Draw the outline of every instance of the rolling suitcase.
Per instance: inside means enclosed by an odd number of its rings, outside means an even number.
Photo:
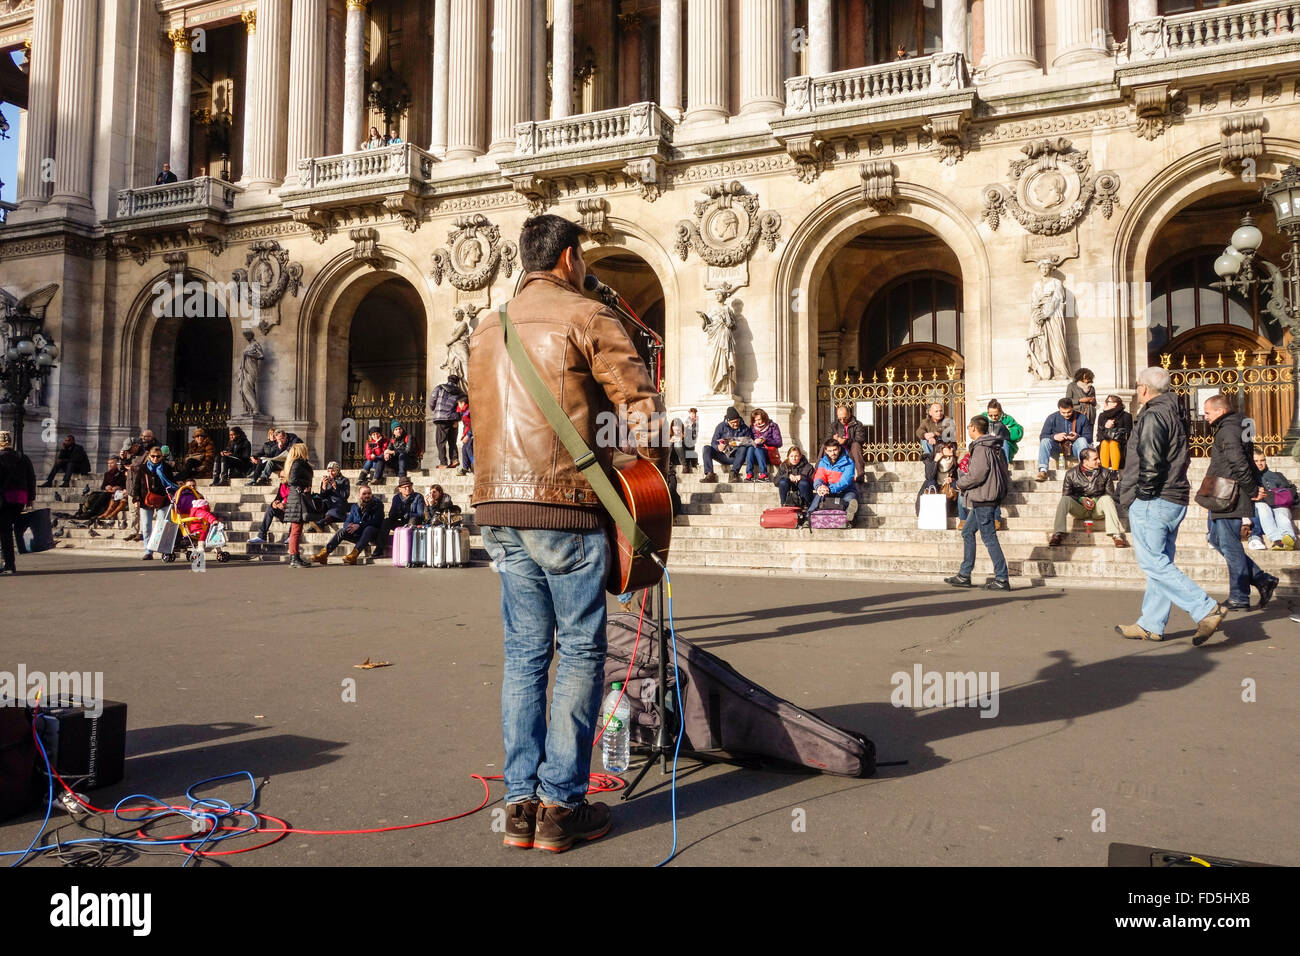
[[[440,568],[469,566],[469,535],[467,530],[459,526],[434,526],[429,529],[432,541],[430,566]]]
[[[417,527],[412,529],[412,538],[409,567],[424,567],[428,566],[429,537],[432,529],[425,527]]]
[[[788,506],[765,509],[760,516],[760,527],[766,529],[778,528],[783,529],[794,529],[798,527],[802,509],[795,507]]]
[[[406,567],[410,564],[412,529],[408,527],[395,528],[392,534],[392,544],[390,552],[392,567]]]

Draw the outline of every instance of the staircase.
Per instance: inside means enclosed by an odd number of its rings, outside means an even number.
[[[758,526],[762,510],[778,505],[775,487],[769,483],[730,483],[724,480],[703,485],[699,472],[678,477],[683,509],[674,529],[670,570],[819,576],[882,581],[922,580],[932,583],[956,571],[962,558],[962,539],[952,518],[947,531],[919,531],[913,504],[923,476],[921,463],[884,463],[867,466],[868,479],[854,526],[840,531],[764,530]],[[1032,585],[1140,588],[1145,585],[1132,548],[1116,549],[1102,521],[1094,534],[1085,533],[1083,521],[1071,518],[1063,547],[1047,547],[1064,471],[1051,469],[1048,482],[1037,483],[1033,462],[1017,461],[1012,464],[1012,492],[1003,509],[1008,529],[998,534],[1015,587]],[[264,549],[249,545],[273,490],[235,479],[230,487],[199,486],[227,527],[233,559],[286,561],[287,524],[272,524],[275,543]],[[125,540],[126,530],[100,528],[93,533],[83,523],[65,520],[78,505],[83,479],[71,489],[39,489],[37,507],[50,507],[60,519],[58,547],[138,557],[142,543]],[[1192,503],[1178,538],[1178,567],[1213,594],[1227,594],[1226,562],[1206,543],[1206,511]],[[1247,551],[1258,565],[1282,579],[1280,592],[1300,593],[1300,552]],[[466,508],[472,489],[473,476],[457,477],[452,470],[411,471],[417,491],[439,482],[458,505]],[[303,532],[303,555],[309,557],[330,539],[332,532]],[[475,562],[488,560],[470,510],[465,510]],[[1271,464],[1300,485],[1300,465],[1278,456]],[[978,546],[975,579],[992,575],[991,566],[981,541]],[[1209,461],[1195,458],[1188,479],[1197,488]],[[375,490],[386,506],[396,487],[394,478]],[[334,552],[333,563],[351,546],[345,545]],[[55,501],[55,492],[72,500]]]

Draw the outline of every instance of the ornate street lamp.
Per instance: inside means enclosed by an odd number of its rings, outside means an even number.
[[[1300,168],[1293,164],[1283,170],[1280,179],[1264,187],[1263,196],[1273,205],[1277,227],[1289,240],[1289,250],[1283,253],[1281,269],[1257,253],[1265,238],[1248,213],[1232,235],[1230,244],[1215,261],[1214,268],[1222,281],[1210,285],[1226,292],[1248,296],[1252,291],[1257,293],[1266,312],[1292,335],[1288,348],[1292,358],[1293,389],[1297,397],[1292,422],[1284,438],[1288,453],[1294,453],[1296,444],[1300,439]]]
[[[0,290],[4,334],[0,359],[0,383],[4,390],[4,401],[13,407],[16,450],[22,453],[25,406],[35,384],[43,382],[55,365],[60,350],[43,328],[45,309],[57,290],[57,284],[51,284],[21,299],[16,299]]]
[[[400,118],[409,108],[412,98],[409,88],[401,77],[389,70],[371,82],[368,101],[371,108],[383,114],[386,134],[395,124],[395,120]]]

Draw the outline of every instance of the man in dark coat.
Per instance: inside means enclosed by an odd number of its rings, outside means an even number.
[[[435,429],[438,461],[438,468],[459,468],[456,438],[457,426],[460,419],[457,409],[458,400],[464,396],[459,377],[455,375],[449,375],[447,381],[434,389],[429,399],[431,418],[435,425]]]
[[[972,587],[971,575],[973,571],[976,553],[975,534],[979,532],[993,564],[994,580],[986,582],[985,589],[1010,591],[1009,570],[998,541],[995,520],[996,511],[1010,489],[1010,474],[1001,439],[988,433],[989,420],[981,414],[971,419],[968,426],[968,436],[970,440],[968,470],[957,478],[956,487],[964,496],[969,513],[962,529],[964,556],[959,572],[944,581],[954,587]]]
[[[0,574],[15,574],[16,525],[24,509],[35,499],[36,491],[35,474],[30,460],[13,447],[10,432],[0,432],[0,557],[4,561],[0,568]]]
[[[855,468],[855,480],[859,483],[865,483],[865,468],[864,447],[867,441],[867,428],[855,418],[849,405],[838,405],[835,410],[836,418],[832,427],[831,438],[836,441],[851,458]]]
[[[68,434],[64,439],[56,455],[56,459],[42,487],[52,487],[56,474],[63,473],[62,487],[68,487],[73,474],[88,475],[91,470],[87,454],[83,446],[76,443],[75,436]]]
[[[1260,595],[1260,610],[1267,605],[1279,583],[1279,579],[1262,571],[1245,552],[1241,538],[1242,519],[1254,516],[1254,502],[1263,500],[1266,494],[1253,463],[1253,443],[1243,438],[1243,418],[1240,412],[1232,410],[1228,397],[1218,394],[1206,399],[1203,414],[1214,430],[1207,476],[1227,478],[1237,481],[1236,499],[1225,509],[1211,512],[1208,521],[1211,544],[1226,560],[1229,573],[1229,599],[1226,606],[1229,610],[1250,610],[1250,587],[1258,588]]]
[[[1193,644],[1203,644],[1221,625],[1227,611],[1173,564],[1178,530],[1186,514],[1190,493],[1188,480],[1189,454],[1186,422],[1177,396],[1170,391],[1169,371],[1158,367],[1149,367],[1139,374],[1135,397],[1137,409],[1126,452],[1120,487],[1121,508],[1127,510],[1135,556],[1148,582],[1140,616],[1136,624],[1116,626],[1115,631],[1127,639],[1161,641],[1174,603],[1199,623]]]
[[[175,183],[178,181],[178,177],[171,169],[169,163],[164,162],[160,172],[156,180],[156,185],[161,185]]]

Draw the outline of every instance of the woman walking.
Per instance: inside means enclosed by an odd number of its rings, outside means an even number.
[[[283,465],[284,482],[288,490],[285,502],[284,521],[290,525],[288,548],[290,559],[289,566],[295,568],[311,568],[310,564],[300,557],[300,543],[304,524],[308,518],[308,507],[307,497],[313,486],[314,470],[310,464],[306,443],[293,444]]]
[[[169,505],[169,495],[179,487],[174,479],[161,447],[155,444],[148,450],[141,477],[142,497],[140,511],[141,530],[144,546],[143,560],[152,560],[153,552],[149,546],[153,531],[158,522],[167,520],[166,512]]]
[[[16,574],[16,524],[23,510],[36,498],[36,483],[34,469],[30,459],[13,449],[11,434],[3,430],[0,434],[0,555],[3,559],[0,574]]]

